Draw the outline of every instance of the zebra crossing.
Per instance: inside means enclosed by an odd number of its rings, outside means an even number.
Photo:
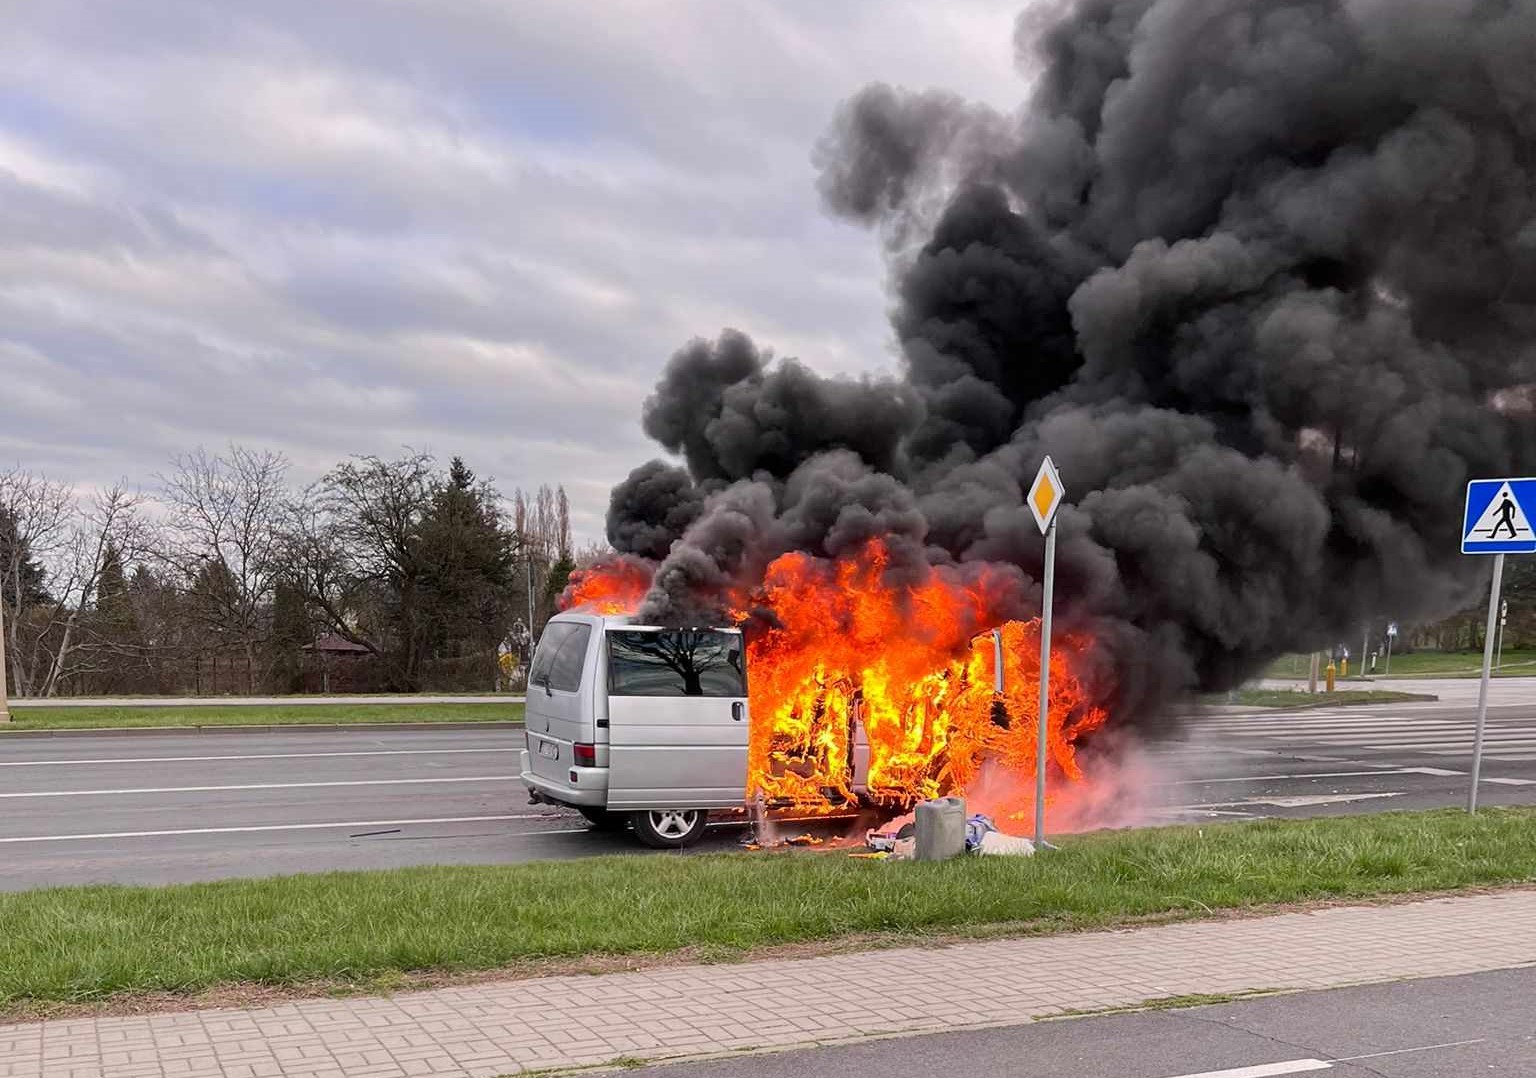
[[[1387,708],[1338,707],[1289,712],[1205,713],[1188,718],[1182,728],[1186,745],[1240,752],[1245,745],[1259,751],[1272,742],[1344,751],[1367,751],[1431,757],[1464,757],[1471,753],[1475,726],[1466,709],[1429,704]],[[1518,763],[1536,761],[1536,708],[1526,703],[1490,707],[1485,731],[1484,758]]]

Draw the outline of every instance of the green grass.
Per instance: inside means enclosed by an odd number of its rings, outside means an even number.
[[[1469,652],[1419,651],[1405,654],[1393,654],[1390,677],[1480,677],[1483,657],[1481,651]],[[1536,676],[1536,650],[1515,650],[1505,649],[1500,676]],[[1309,658],[1305,655],[1287,655],[1272,663],[1263,676],[1270,678],[1303,679],[1307,678]],[[1378,662],[1376,671],[1366,677],[1381,678],[1387,677],[1384,659]],[[1359,680],[1360,672],[1356,659],[1351,659],[1349,681]],[[1325,660],[1320,666],[1320,681],[1327,664]]]
[[[1244,689],[1231,694],[1213,694],[1204,698],[1207,704],[1292,709],[1300,709],[1349,705],[1365,705],[1412,701],[1433,701],[1439,698],[1433,695],[1381,690],[1339,690],[1332,693],[1319,692],[1313,695],[1299,690]]]
[[[507,703],[355,704],[329,705],[196,705],[181,707],[130,706],[126,707],[11,707],[12,723],[0,725],[0,738],[8,732],[27,730],[147,727],[185,727],[393,723],[487,721],[522,721],[523,704]]]
[[[52,1002],[97,1000],[121,993],[190,993],[230,984],[379,987],[425,971],[461,972],[599,955],[662,955],[686,949],[692,958],[723,959],[771,945],[874,938],[1042,933],[1184,917],[1261,904],[1346,899],[1536,881],[1536,809],[1490,809],[1474,817],[1452,810],[1101,833],[1065,839],[1062,850],[1033,858],[973,858],[939,864],[866,861],[812,852],[597,858],[506,866],[434,867],[146,888],[102,886],[0,894],[0,1016]]]

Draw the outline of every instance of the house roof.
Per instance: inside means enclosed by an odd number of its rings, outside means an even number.
[[[365,654],[370,652],[369,648],[364,645],[349,640],[336,634],[327,633],[320,636],[311,644],[303,646],[302,650],[318,652],[356,654]]]

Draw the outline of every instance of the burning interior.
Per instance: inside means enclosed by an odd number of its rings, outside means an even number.
[[[1011,574],[991,569],[968,577],[933,566],[915,580],[890,581],[890,554],[876,538],[847,558],[829,562],[798,551],[776,557],[754,587],[736,590],[729,603],[733,619],[747,628],[750,703],[753,721],[748,793],[800,813],[829,813],[866,804],[902,812],[918,801],[971,790],[988,762],[1019,778],[1016,792],[991,778],[985,800],[999,819],[1023,819],[1032,807],[1038,717],[1039,665],[1038,621],[1009,620],[1004,606],[1016,592]],[[1068,781],[1082,780],[1075,752],[1082,738],[1105,723],[1107,713],[1089,699],[1073,668],[1087,641],[1068,636],[1053,649],[1048,723],[1049,767]],[[642,566],[630,562],[579,573],[564,604],[608,614],[638,612],[649,584]],[[995,692],[994,626],[1000,629],[1004,670],[1002,693]]]

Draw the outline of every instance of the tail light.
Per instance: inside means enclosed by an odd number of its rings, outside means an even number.
[[[596,767],[596,747],[592,744],[574,743],[573,748],[574,761],[577,766]]]

